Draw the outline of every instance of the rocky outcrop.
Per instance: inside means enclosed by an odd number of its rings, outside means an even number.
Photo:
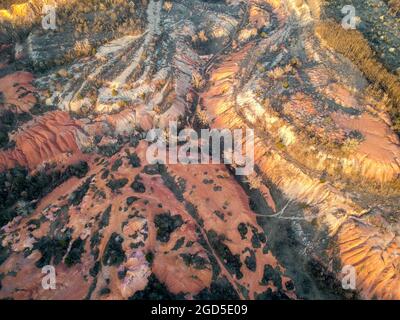
[[[59,1],[61,21],[77,4],[77,15],[55,32],[45,32],[33,26],[34,19],[26,12],[24,28],[29,31],[13,48],[16,60],[11,59],[9,46],[1,71],[8,75],[0,80],[4,109],[32,116],[15,131],[6,131],[11,141],[0,153],[1,182],[6,190],[13,187],[13,167],[25,166],[45,180],[46,174],[57,172],[55,187],[35,197],[21,191],[21,202],[13,196],[3,209],[5,223],[0,234],[2,255],[0,263],[1,297],[45,299],[49,298],[100,299],[208,298],[274,299],[319,297],[350,297],[340,288],[341,266],[352,265],[357,275],[356,293],[362,298],[399,299],[399,197],[400,151],[396,123],[397,77],[378,62],[361,33],[349,32],[355,40],[350,46],[339,25],[325,20],[326,8],[320,1],[239,0],[235,1],[141,1],[128,8],[126,1],[99,1],[100,7]],[[242,179],[231,175],[232,166],[171,164],[151,165],[146,161],[146,131],[154,127],[167,128],[171,120],[178,121],[179,128],[254,129],[256,169],[252,176]],[[41,267],[48,264],[55,265],[60,286],[55,292],[41,289]],[[7,66],[11,61],[20,67],[25,64],[40,72],[33,83],[38,89],[36,102],[31,74],[21,72],[12,74]],[[84,170],[75,167],[78,161],[88,161]],[[15,23],[9,18],[5,26]]]
[[[32,123],[28,123],[25,128],[20,128],[18,132],[14,134],[15,148],[0,152],[0,169],[4,170],[19,166],[27,167],[31,169],[35,169],[40,165],[46,163],[68,162],[68,158],[72,157],[75,154],[80,153],[76,136],[77,133],[80,129],[80,125],[75,121],[66,113],[57,111],[35,119]]]

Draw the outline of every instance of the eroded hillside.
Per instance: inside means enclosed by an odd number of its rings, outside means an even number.
[[[400,82],[395,70],[399,47],[386,58],[374,54],[384,43],[369,45],[371,35],[362,31],[343,29],[334,14],[339,2],[254,0],[200,1],[154,1],[92,0],[87,2],[33,0],[1,9],[0,60],[0,190],[0,297],[20,299],[174,299],[270,299],[361,298],[400,299],[399,217],[400,171],[399,125]],[[168,128],[170,121],[177,121],[180,128],[255,129],[255,172],[247,177],[235,176],[234,166],[211,164],[149,164],[145,154],[148,147],[145,132],[152,128]],[[57,5],[57,30],[44,30],[40,25],[42,5]],[[382,32],[396,28],[399,18],[395,2],[376,1],[378,7],[390,17]],[[356,290],[346,291],[341,286],[341,268],[346,265],[354,266],[357,276]],[[54,264],[57,274],[57,290],[43,290],[41,267]],[[363,9],[361,17],[373,26],[376,21]],[[388,44],[396,46],[396,35],[387,32]]]

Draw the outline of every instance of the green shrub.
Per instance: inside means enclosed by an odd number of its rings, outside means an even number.
[[[106,246],[102,261],[103,261],[103,264],[109,266],[114,265],[119,266],[125,259],[125,254],[122,248],[123,239],[119,234],[115,233],[113,233],[109,239],[109,240]]]
[[[156,237],[158,241],[163,242],[168,242],[170,239],[170,234],[172,233],[183,224],[183,221],[181,216],[180,215],[176,215],[172,216],[170,212],[167,213],[159,214],[155,216],[154,221],[154,223],[157,229],[157,235]]]
[[[66,257],[64,261],[67,266],[70,267],[81,262],[81,255],[83,254],[84,250],[85,241],[83,240],[79,237],[72,243],[71,248]]]

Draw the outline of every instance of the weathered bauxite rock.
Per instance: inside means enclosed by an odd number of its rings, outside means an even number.
[[[283,5],[273,12],[281,23],[264,39],[247,46],[221,59],[211,71],[209,88],[202,94],[202,105],[208,114],[213,127],[250,127],[256,129],[256,162],[263,174],[271,180],[291,199],[307,203],[319,209],[318,220],[329,228],[331,235],[337,235],[340,247],[339,256],[343,263],[353,265],[358,273],[359,289],[363,297],[399,298],[398,288],[400,283],[398,247],[400,243],[398,221],[395,215],[400,205],[396,199],[384,211],[394,219],[387,220],[382,211],[376,210],[377,202],[369,205],[355,197],[350,197],[350,192],[399,194],[398,176],[400,168],[398,161],[400,153],[398,137],[390,130],[388,118],[378,101],[368,95],[365,80],[353,65],[323,46],[313,34],[313,19],[306,2],[298,8],[289,2],[288,11]],[[292,27],[288,15],[302,25],[301,29]],[[352,88],[358,88],[364,95],[357,93]],[[364,182],[362,191],[356,185]],[[377,262],[384,255],[384,263]],[[329,89],[333,84],[337,88]],[[373,238],[379,233],[378,239]]]

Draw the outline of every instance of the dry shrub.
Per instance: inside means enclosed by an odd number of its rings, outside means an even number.
[[[209,121],[207,113],[203,110],[199,109],[198,111],[197,109],[195,116],[199,124],[203,126],[207,126],[209,125]]]
[[[284,67],[277,67],[272,70],[268,72],[268,76],[272,79],[277,80],[281,78],[285,75],[291,72],[293,69],[291,65],[287,65]]]
[[[203,87],[204,83],[202,76],[200,73],[195,71],[195,72],[192,73],[192,85],[196,90],[200,90]]]
[[[165,3],[164,1],[163,9],[168,12],[172,9],[173,5],[172,2],[168,1],[166,1]]]
[[[206,35],[204,30],[201,30],[198,34],[198,39],[203,42],[207,42],[208,40],[208,39]]]
[[[74,48],[74,52],[76,57],[81,57],[88,56],[92,51],[92,47],[88,40],[86,38],[85,40],[76,42]]]

